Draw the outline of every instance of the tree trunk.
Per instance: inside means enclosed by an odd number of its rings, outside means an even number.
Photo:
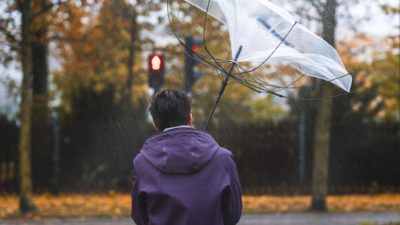
[[[50,146],[49,120],[48,99],[48,78],[49,74],[48,63],[48,53],[47,22],[46,15],[43,15],[35,19],[35,25],[32,31],[32,65],[33,87],[32,124],[32,130],[34,131],[32,134],[32,159],[34,163],[32,164],[33,177],[38,183],[50,186],[52,174],[52,154]],[[36,0],[34,6],[35,11],[39,12],[44,9],[45,6],[49,4],[48,0],[44,0],[38,1]]]
[[[22,18],[21,31],[22,38],[21,43],[21,61],[23,73],[23,77],[21,91],[21,101],[20,110],[21,122],[19,142],[19,175],[20,195],[19,208],[22,213],[33,211],[35,207],[32,201],[32,187],[31,172],[30,149],[31,123],[32,88],[31,90],[32,82],[32,69],[31,34],[31,21],[32,17],[31,0],[23,0],[25,1],[20,1]]]
[[[314,150],[312,188],[312,197],[311,210],[324,211],[327,209],[326,203],[326,199],[328,192],[329,161],[331,127],[332,109],[333,99],[332,101],[333,89],[328,83],[322,83],[321,88],[322,100],[317,108],[314,136]],[[336,10],[337,4],[336,0],[327,0],[324,9],[322,17],[323,29],[323,37],[327,42],[335,47]]]
[[[328,97],[332,96],[332,89],[329,84],[323,83],[321,87],[322,96],[327,98],[321,101],[321,103],[317,109],[314,139],[313,175],[312,184],[312,199],[311,210],[324,211],[326,210],[326,199],[328,191],[329,160],[330,136],[331,125],[330,121],[332,112],[332,99]]]
[[[135,50],[136,44],[138,40],[138,34],[137,13],[135,8],[132,8],[130,34],[129,54],[127,64],[128,74],[127,79],[127,83],[125,97],[125,105],[130,111],[132,107],[132,89],[134,74],[135,54]]]

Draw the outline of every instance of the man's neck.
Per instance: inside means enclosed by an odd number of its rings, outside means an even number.
[[[179,128],[184,128],[182,127],[190,128],[190,126],[186,125],[179,125],[181,126],[170,127],[163,130],[163,132],[174,129]]]

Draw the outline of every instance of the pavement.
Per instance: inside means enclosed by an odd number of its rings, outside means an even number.
[[[383,224],[387,225],[391,222],[396,222],[396,225],[400,224],[400,213],[388,213],[390,212],[378,213],[365,212],[361,213],[302,213],[280,214],[251,214],[243,215],[238,225],[379,225]],[[0,225],[77,225],[135,225],[129,217],[104,217],[91,218],[87,218],[43,219],[9,219],[0,221]]]

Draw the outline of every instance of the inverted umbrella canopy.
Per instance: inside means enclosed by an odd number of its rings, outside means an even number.
[[[237,62],[257,62],[264,63],[267,58],[269,63],[282,63],[289,64],[302,73],[309,76],[319,78],[331,82],[345,91],[349,92],[351,86],[352,78],[346,70],[336,50],[324,40],[313,33],[301,24],[297,23],[291,15],[283,9],[267,0],[184,0],[192,5],[204,11],[208,14],[227,26],[230,36],[232,59],[238,54]],[[237,54],[240,46],[241,52]]]

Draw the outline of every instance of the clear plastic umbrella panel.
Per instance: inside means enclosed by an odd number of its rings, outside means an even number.
[[[203,128],[206,129],[209,122],[230,77],[259,92],[266,92],[275,94],[279,96],[268,88],[263,81],[251,75],[251,73],[267,62],[270,63],[283,63],[291,66],[304,75],[325,80],[342,89],[346,92],[350,91],[352,78],[345,68],[336,50],[324,40],[309,30],[304,26],[296,22],[294,18],[287,12],[283,9],[267,0],[184,0],[188,3],[198,8],[206,13],[205,17],[209,15],[225,25],[229,33],[232,60],[228,70],[221,69],[226,76],[223,82],[216,101],[207,121]],[[251,62],[254,67],[250,68],[246,68],[240,64],[242,62]],[[240,72],[236,74],[232,73],[233,67],[237,67]],[[216,63],[220,60],[210,55]]]

